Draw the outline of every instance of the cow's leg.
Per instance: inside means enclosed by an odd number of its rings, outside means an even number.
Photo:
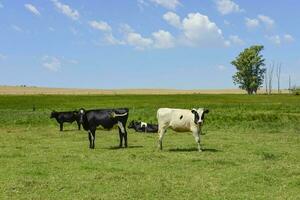
[[[89,130],[88,132],[89,146],[89,148],[92,148],[92,134]]]
[[[61,122],[60,125],[60,131],[63,131],[63,122]]]
[[[95,130],[91,130],[92,135],[91,133],[92,137],[91,139],[92,141],[92,149],[96,148],[95,147]]]
[[[123,134],[120,128],[118,126],[119,132],[119,142],[120,140],[119,147],[121,148],[122,147],[123,139]]]
[[[77,120],[78,130],[81,130],[81,125]]]
[[[125,126],[122,122],[118,121],[119,132],[120,138],[120,147],[122,147],[122,141],[124,138],[124,146],[127,147],[127,132],[125,128]],[[121,138],[122,136],[122,140]]]
[[[166,129],[164,128],[159,128],[158,135],[159,133],[159,147],[161,151],[162,149],[162,141],[165,134],[166,133]]]
[[[125,133],[123,134],[124,140],[124,145],[126,149],[128,145],[127,142],[127,132],[125,128]]]
[[[201,152],[202,150],[201,151],[200,138],[200,131],[202,130],[196,130],[196,129],[192,131],[193,133],[193,135],[198,146],[198,151]]]

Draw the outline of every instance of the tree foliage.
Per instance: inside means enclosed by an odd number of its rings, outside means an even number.
[[[259,45],[255,45],[248,48],[247,48],[242,52],[239,55],[235,60],[230,63],[235,66],[237,70],[236,74],[233,77],[234,84],[239,85],[239,88],[246,90],[248,94],[252,94],[257,92],[257,91],[262,85],[264,81],[264,74],[266,69],[264,68],[265,64],[265,60],[261,54],[261,52],[264,48],[265,47]]]

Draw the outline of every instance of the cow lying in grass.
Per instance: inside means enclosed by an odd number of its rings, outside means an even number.
[[[74,123],[72,122],[76,121],[78,126],[78,130],[82,129],[81,128],[81,125],[83,121],[82,115],[83,111],[83,109],[78,110],[80,111],[74,111],[60,112],[52,111],[50,118],[55,118],[56,120],[60,125],[60,131],[63,131],[63,125],[65,122],[70,123]]]
[[[209,110],[207,109],[202,108],[189,110],[187,109],[177,109],[165,108],[161,108],[157,110],[157,115],[159,130],[158,132],[159,136],[159,146],[162,151],[162,143],[163,137],[169,127],[170,128],[177,132],[188,132],[186,131],[192,132],[196,142],[198,145],[198,151],[201,152],[200,139],[200,133],[204,122],[205,114],[209,113]]]
[[[158,131],[158,125],[154,124],[151,124],[143,122],[138,122],[133,120],[133,122],[132,120],[128,126],[129,129],[133,129],[137,132],[153,133],[157,133]]]
[[[120,140],[119,147],[122,147],[123,141],[124,138],[124,146],[127,147],[127,136],[126,125],[128,117],[129,112],[129,108],[120,108],[118,109],[101,109],[84,111],[83,114],[83,127],[87,132],[88,130],[88,136],[90,144],[89,148],[94,149],[95,147],[95,133],[98,126],[102,126],[104,129],[108,129],[109,130],[115,126],[116,125],[118,126],[119,132],[119,136]]]

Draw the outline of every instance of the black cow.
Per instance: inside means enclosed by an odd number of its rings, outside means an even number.
[[[127,147],[127,136],[126,125],[129,113],[129,109],[127,108],[119,108],[117,109],[101,109],[84,111],[83,120],[83,127],[87,132],[88,130],[88,136],[90,144],[89,148],[94,149],[95,147],[95,136],[96,128],[100,125],[105,129],[111,130],[110,129],[114,127],[113,126],[117,125],[119,130],[119,134],[120,140],[119,147],[122,147],[123,141],[124,138],[124,146]]]
[[[143,122],[139,122],[132,120],[134,121],[131,121],[128,127],[129,129],[133,129],[137,132],[156,133],[158,132],[158,125],[155,124],[151,124]]]
[[[81,124],[83,123],[83,115],[84,109],[80,109],[79,111],[75,111],[59,112],[53,111],[51,114],[50,118],[55,118],[56,120],[60,125],[60,131],[63,131],[63,123],[67,122],[70,123],[74,123],[72,122],[76,121],[78,126],[78,130],[82,129],[81,128]]]

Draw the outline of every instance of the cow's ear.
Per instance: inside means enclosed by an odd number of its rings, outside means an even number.
[[[209,113],[209,109],[204,109],[204,113],[207,114]]]
[[[191,111],[193,114],[197,113],[196,109],[193,108]]]

